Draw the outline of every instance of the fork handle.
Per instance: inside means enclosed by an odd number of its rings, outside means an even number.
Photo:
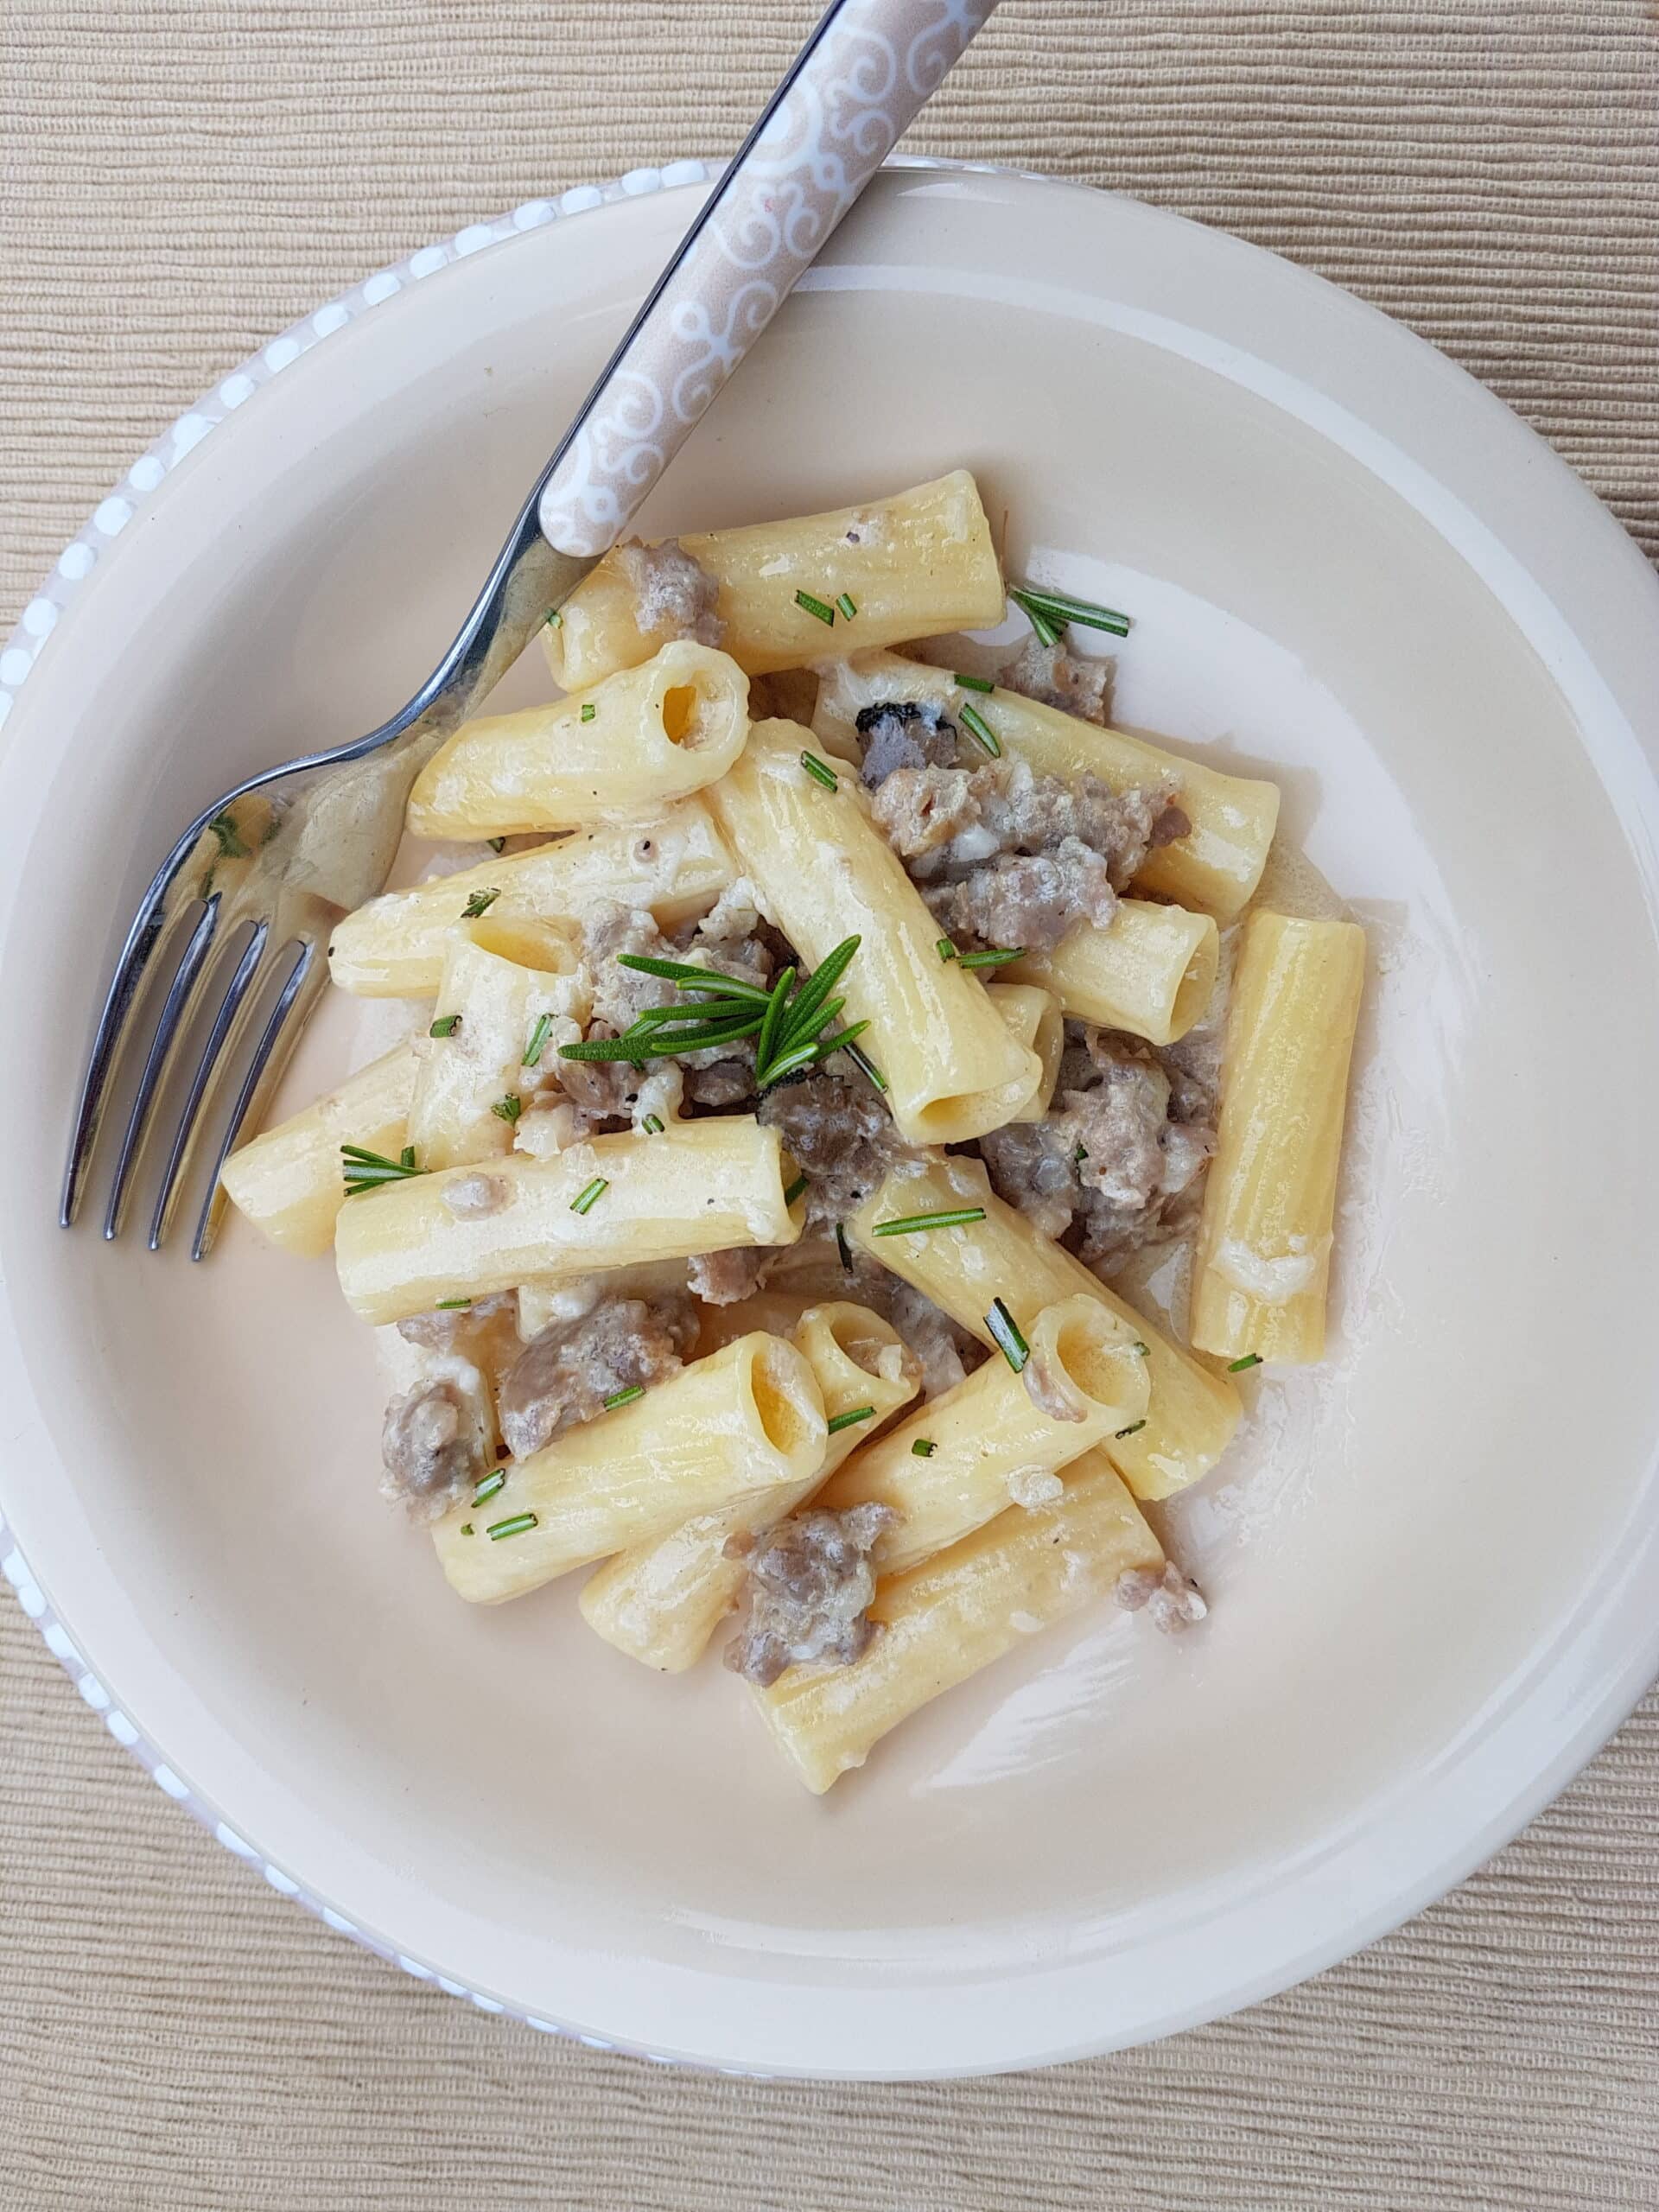
[[[834,0],[699,215],[586,403],[551,467],[538,505],[540,529],[553,549],[575,556],[599,556],[615,542],[684,440],[898,140],[991,13],[997,0]]]

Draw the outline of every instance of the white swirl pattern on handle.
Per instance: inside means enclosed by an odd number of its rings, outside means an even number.
[[[540,527],[552,546],[575,555],[601,554],[613,543],[683,442],[912,119],[991,13],[997,0],[848,0],[735,177],[542,495]]]

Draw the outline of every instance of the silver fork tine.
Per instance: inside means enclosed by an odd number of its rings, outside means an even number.
[[[103,1235],[110,1241],[119,1236],[124,1213],[126,1192],[146,1135],[162,1078],[173,1049],[195,1001],[202,970],[217,928],[221,906],[219,893],[210,895],[173,976],[150,1044],[121,1144],[105,1215]]]
[[[149,1230],[149,1249],[157,1250],[169,1230],[176,1198],[187,1173],[207,1102],[226,1061],[233,1032],[238,1043],[244,1025],[241,1018],[269,938],[270,924],[259,922],[222,997],[195,1069],[177,1123],[159,1188]]]
[[[201,1261],[212,1248],[227,1203],[219,1179],[223,1165],[251,1117],[263,1122],[267,1107],[305,1025],[311,1007],[327,978],[327,961],[320,958],[315,940],[302,940],[302,954],[276,1000],[246,1071],[213,1161],[212,1179],[203,1202],[192,1248],[192,1260]]]
[[[164,947],[170,945],[181,934],[192,902],[182,898],[169,915],[165,902],[177,874],[181,853],[194,842],[186,838],[153,881],[135,917],[104,1001],[78,1104],[60,1199],[60,1223],[71,1227],[79,1211],[109,1095],[127,1037],[126,1033],[149,975]]]

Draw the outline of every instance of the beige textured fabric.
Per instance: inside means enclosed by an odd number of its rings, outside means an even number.
[[[0,1602],[0,2207],[283,2212],[548,2206],[639,2212],[1047,2212],[1077,2207],[1447,2207],[1503,2212],[1659,2202],[1659,1697],[1529,1834],[1443,1904],[1350,1964],[1248,2015],[1150,2050],[1039,2076],[918,2088],[770,2087],[683,2076],[547,2042],[427,1992],[320,1929],[194,1829],[107,1739],[10,1600]],[[733,144],[807,22],[805,0],[20,0],[8,14],[0,205],[0,618],[9,623],[60,546],[150,435],[275,328],[378,264],[521,200],[635,164]],[[914,136],[918,146],[1089,178],[1243,233],[1350,285],[1444,346],[1552,438],[1653,554],[1659,550],[1659,20],[1645,0],[1452,0],[1345,6],[1331,0],[1010,0]]]

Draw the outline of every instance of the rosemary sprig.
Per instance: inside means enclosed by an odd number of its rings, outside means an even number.
[[[1044,587],[1023,583],[1009,587],[1009,594],[1028,616],[1036,628],[1039,613],[1046,626],[1057,632],[1072,622],[1125,638],[1132,626],[1130,618],[1122,613]],[[1042,639],[1046,644],[1057,641],[1052,638]]]
[[[848,1410],[830,1419],[827,1424],[827,1433],[834,1434],[849,1427],[874,1417],[875,1408],[870,1404],[862,1407]]]
[[[424,1172],[416,1166],[414,1147],[406,1145],[396,1160],[357,1146],[341,1145],[343,1174],[347,1198],[384,1187],[390,1183],[415,1177]]]
[[[960,965],[965,969],[996,967],[1024,957],[1026,950],[1024,947],[1001,947],[970,952],[961,956]]]
[[[1011,588],[1008,594],[1027,616],[1039,643],[1046,647],[1052,647],[1059,642],[1060,630],[1048,617],[1039,604],[1018,589]]]
[[[837,1049],[854,1050],[854,1041],[868,1025],[861,1021],[830,1031],[846,1001],[830,995],[860,946],[855,935],[833,949],[812,976],[798,984],[795,968],[784,969],[769,989],[692,964],[636,955],[619,955],[619,963],[674,983],[686,998],[642,1012],[621,1037],[561,1046],[561,1057],[575,1060],[625,1061],[639,1065],[651,1059],[714,1049],[755,1037],[757,1087],[764,1090],[788,1076],[817,1065]],[[882,1089],[886,1081],[871,1073]]]
[[[958,710],[960,720],[982,749],[994,759],[1001,757],[1002,748],[999,739],[978,710],[970,704],[964,702]]]
[[[995,687],[992,680],[961,671],[954,671],[951,681],[959,688],[985,694],[992,693]]]

